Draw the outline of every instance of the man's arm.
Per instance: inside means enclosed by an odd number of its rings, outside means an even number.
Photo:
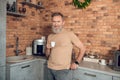
[[[70,68],[71,69],[76,69],[78,66],[80,62],[81,62],[85,52],[85,48],[81,42],[77,47],[79,48],[79,53],[75,60],[75,62],[72,62]]]
[[[50,34],[47,39],[46,49],[45,53],[48,60],[51,50],[50,41],[50,39],[49,41]]]
[[[45,53],[48,60],[50,54],[50,50],[51,52],[50,48],[46,48],[46,53]]]
[[[79,49],[79,53],[77,57],[76,58],[75,62],[72,63],[70,67],[72,69],[76,69],[77,68],[79,63],[81,62],[85,52],[85,48],[83,44],[79,39],[74,33],[71,33],[71,40],[73,44],[74,45]]]
[[[79,64],[81,62],[85,52],[85,48],[81,42],[80,43],[77,47],[79,48],[79,53],[76,59],[76,62],[77,60]]]

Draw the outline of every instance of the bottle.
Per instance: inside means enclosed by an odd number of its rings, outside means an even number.
[[[7,2],[7,6],[6,4],[7,8],[6,6],[7,11],[10,11],[10,5],[8,1]]]
[[[26,55],[32,55],[32,47],[31,46],[27,46],[26,49]]]
[[[41,6],[43,4],[39,1],[36,3]]]
[[[11,11],[14,12],[16,12],[16,2],[14,1],[11,7]]]
[[[22,7],[19,7],[19,13],[22,13]]]
[[[23,7],[22,9],[22,13],[25,14],[26,12],[26,8]]]

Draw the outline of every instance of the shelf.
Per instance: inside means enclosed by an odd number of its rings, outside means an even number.
[[[17,12],[13,12],[7,11],[7,15],[10,15],[18,17],[25,17],[25,15],[23,14],[21,14]]]
[[[45,8],[41,5],[37,5],[30,2],[20,2],[21,4],[30,6],[31,7],[35,7],[37,9],[43,9]]]

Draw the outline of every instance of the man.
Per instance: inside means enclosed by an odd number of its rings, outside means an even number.
[[[53,13],[51,17],[52,17],[52,28],[53,34],[51,34],[48,36],[47,43],[47,48],[46,55],[48,58],[48,74],[49,72],[48,76],[49,80],[72,80],[71,73],[72,75],[71,70],[73,70],[77,69],[78,65],[82,59],[83,55],[84,55],[85,49],[82,43],[74,33],[70,31],[68,31],[64,29],[64,25],[65,21],[64,22],[64,17],[61,13],[57,12],[55,13]],[[74,62],[71,61],[72,53],[73,45],[74,45],[79,48],[80,52],[80,54],[79,54]]]

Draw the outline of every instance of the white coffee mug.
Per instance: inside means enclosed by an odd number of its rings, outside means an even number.
[[[106,60],[105,59],[101,59],[99,62],[99,64],[104,65],[106,65]]]
[[[55,42],[53,40],[51,43],[51,47],[55,47]]]

